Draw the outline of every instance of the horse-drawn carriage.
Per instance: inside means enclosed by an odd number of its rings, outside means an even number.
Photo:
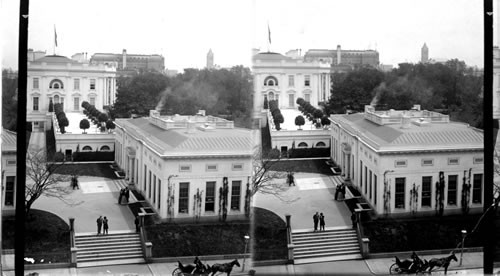
[[[193,264],[184,265],[178,260],[178,267],[172,272],[172,276],[183,276],[192,275],[205,276],[214,275],[218,272],[223,272],[227,273],[227,276],[230,276],[230,274],[234,265],[241,267],[237,259],[233,260],[232,262],[220,264],[216,263],[211,266],[207,264],[203,264],[200,259],[196,257]]]
[[[458,261],[453,251],[448,257],[440,258],[433,258],[428,261],[419,257],[414,251],[411,256],[411,260],[407,259],[402,261],[396,256],[395,258],[395,262],[390,268],[390,274],[412,274],[427,273],[431,273],[432,269],[436,267],[443,267],[446,275],[448,267],[450,264],[451,260]]]

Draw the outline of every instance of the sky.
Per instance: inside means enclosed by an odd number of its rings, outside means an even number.
[[[54,54],[54,27],[56,28],[58,46],[55,50],[56,54],[70,57],[74,53],[87,52],[89,57],[95,53],[121,53],[124,48],[130,54],[160,54],[164,56],[166,68],[180,71],[184,68],[203,68],[206,64],[206,55],[211,48],[214,53],[214,63],[224,68],[238,65],[251,66],[251,48],[282,53],[292,49],[335,49],[339,44],[343,49],[356,50],[373,49],[379,51],[380,63],[395,65],[402,62],[419,62],[421,48],[425,42],[429,49],[429,57],[435,59],[446,59],[457,58],[472,66],[483,67],[483,10],[482,1],[476,0],[208,0],[153,0],[141,1],[119,0],[30,0],[30,11],[28,47]],[[2,27],[2,66],[17,69],[18,18],[19,0],[0,0]],[[271,34],[271,44],[269,45],[269,29]]]

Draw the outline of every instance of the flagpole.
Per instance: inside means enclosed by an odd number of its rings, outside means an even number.
[[[55,23],[54,25],[54,34],[53,49],[53,55],[55,55],[55,45],[57,37],[56,36],[56,32]]]

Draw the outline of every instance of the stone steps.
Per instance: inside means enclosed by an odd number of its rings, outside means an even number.
[[[307,231],[292,231],[292,241],[294,245],[294,263],[298,264],[333,261],[343,260],[360,259],[362,258],[357,238],[357,234],[355,230],[348,228],[342,228],[338,229],[332,229],[324,231],[313,232]]]
[[[139,234],[135,233],[111,233],[108,235],[102,235],[96,236],[95,234],[79,235],[75,236],[75,245],[77,249],[77,267],[83,267],[103,265],[123,264],[144,263],[143,253],[141,244]]]

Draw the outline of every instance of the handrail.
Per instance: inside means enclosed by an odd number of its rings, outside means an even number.
[[[139,233],[141,245],[142,250],[144,258],[146,259],[146,241],[147,243],[146,235],[146,231],[144,227],[144,216],[143,212],[138,214],[139,218]]]
[[[356,228],[357,238],[360,251],[362,251],[363,245],[362,238],[363,240],[363,233],[362,226],[360,222],[361,214],[360,209],[356,209],[354,210],[356,217],[356,223],[355,221]]]

